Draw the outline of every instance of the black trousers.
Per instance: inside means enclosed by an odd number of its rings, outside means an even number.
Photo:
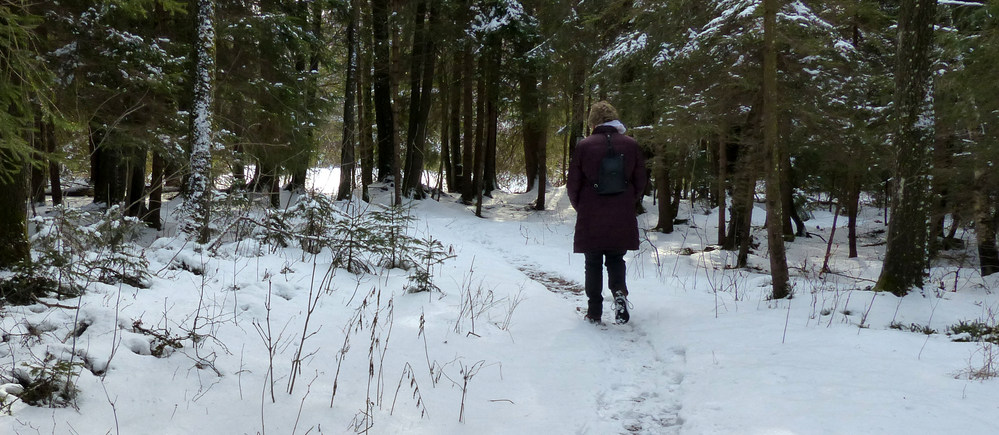
[[[603,267],[606,266],[608,273],[608,286],[613,296],[620,293],[627,296],[625,255],[626,251],[598,251],[585,253],[585,292],[588,298],[588,316],[598,319],[602,314],[602,307]]]

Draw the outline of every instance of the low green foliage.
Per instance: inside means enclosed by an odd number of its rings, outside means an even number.
[[[910,323],[909,325],[905,325],[900,322],[892,322],[889,326],[890,328],[902,331],[906,331],[928,335],[936,334],[938,332],[928,326],[930,325],[919,325],[915,323]]]
[[[138,218],[123,216],[120,206],[113,206],[100,213],[61,207],[57,207],[51,215],[34,218],[33,223],[39,229],[31,239],[37,254],[31,267],[35,276],[47,277],[69,288],[94,281],[110,284],[122,283],[145,289],[149,277],[148,262],[133,243],[144,226]]]
[[[452,250],[446,250],[441,242],[435,239],[428,237],[428,238],[417,240],[413,248],[408,254],[414,265],[410,275],[407,290],[411,292],[440,291],[440,288],[433,281],[433,273],[434,267],[441,264],[445,261],[454,257]]]
[[[13,275],[4,278],[0,278],[0,302],[4,302],[15,305],[26,305],[34,303],[39,297],[43,297],[49,294],[60,291],[58,282],[50,278],[32,273],[31,269],[18,268]]]
[[[999,345],[999,325],[985,322],[979,320],[967,321],[962,320],[948,328],[952,341],[961,342],[985,342]]]
[[[71,406],[79,391],[72,382],[77,378],[83,364],[79,362],[72,363],[55,359],[50,356],[39,364],[31,363],[22,363],[24,369],[14,371],[13,376],[15,381],[25,389],[18,397],[28,405],[54,408]]]

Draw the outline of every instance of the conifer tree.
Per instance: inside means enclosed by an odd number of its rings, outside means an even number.
[[[880,291],[888,291],[899,296],[905,295],[913,286],[922,287],[923,275],[928,265],[928,213],[929,157],[934,138],[934,117],[932,105],[931,69],[932,65],[933,31],[936,14],[937,0],[914,0],[900,5],[898,31],[898,49],[895,66],[895,85],[892,150],[894,160],[892,186],[893,191],[885,257],[881,273],[874,289]]]

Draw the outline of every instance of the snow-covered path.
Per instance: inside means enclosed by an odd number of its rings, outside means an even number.
[[[663,331],[649,331],[647,326],[637,322],[623,325],[610,324],[585,326],[583,330],[592,329],[592,337],[586,338],[574,360],[581,364],[597,368],[595,377],[581,376],[578,382],[585,385],[590,384],[595,392],[595,411],[590,419],[585,419],[578,427],[577,433],[677,434],[683,422],[678,413],[682,407],[681,390],[685,360],[685,347],[679,345],[663,350],[658,349],[648,335],[661,333]],[[582,314],[586,299],[579,284],[562,277],[521,264],[516,267],[549,291],[563,296],[567,301],[567,310],[574,308]]]

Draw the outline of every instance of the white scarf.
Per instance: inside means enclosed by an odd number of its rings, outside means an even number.
[[[626,127],[618,120],[614,120],[598,125],[597,127],[605,126],[609,126],[613,127],[617,130],[619,134],[624,134],[626,131]]]

